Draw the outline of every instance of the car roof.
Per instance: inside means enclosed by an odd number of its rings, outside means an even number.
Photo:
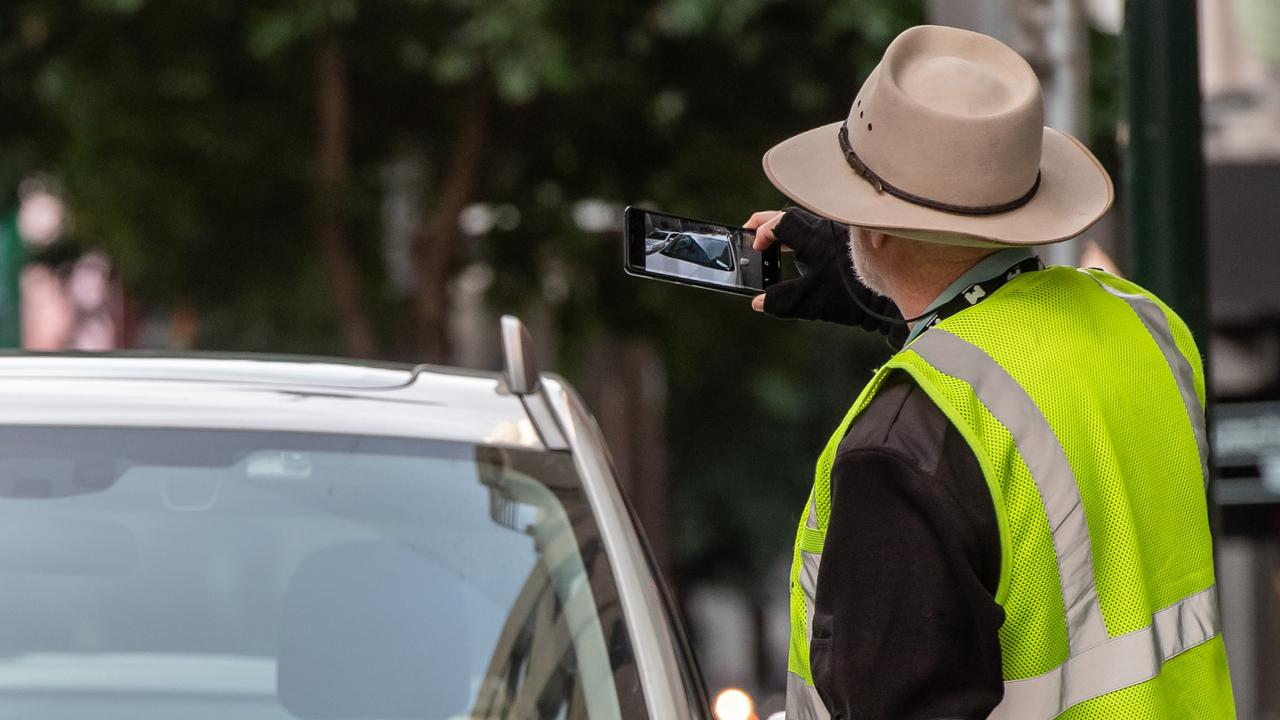
[[[519,398],[504,391],[498,374],[422,365],[361,362],[316,357],[239,354],[162,355],[143,353],[13,353],[0,355],[0,425],[47,425],[169,427],[315,432],[437,439],[525,447],[543,447]]]

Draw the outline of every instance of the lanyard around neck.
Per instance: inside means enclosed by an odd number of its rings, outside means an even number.
[[[1018,261],[993,277],[969,284],[933,310],[921,321],[921,325],[916,327],[907,338],[907,344],[924,332],[950,317],[984,300],[1006,284],[1023,273],[1043,270],[1046,266],[1037,255]]]

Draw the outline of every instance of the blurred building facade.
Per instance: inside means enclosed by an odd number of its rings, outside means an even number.
[[[1207,209],[1209,225],[1210,318],[1213,331],[1210,356],[1211,383],[1218,400],[1214,412],[1218,478],[1213,492],[1220,509],[1219,571],[1225,632],[1240,718],[1280,718],[1280,689],[1274,679],[1280,674],[1280,483],[1276,480],[1280,445],[1266,430],[1280,424],[1280,290],[1273,278],[1280,256],[1275,237],[1280,223],[1280,157],[1280,4],[1270,0],[1200,0],[1202,79],[1204,100]]]

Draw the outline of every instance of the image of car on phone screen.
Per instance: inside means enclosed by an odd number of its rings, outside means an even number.
[[[740,258],[731,236],[726,235],[656,230],[645,237],[645,265],[648,270],[706,282],[735,286],[742,284],[743,266],[751,264],[748,258]]]

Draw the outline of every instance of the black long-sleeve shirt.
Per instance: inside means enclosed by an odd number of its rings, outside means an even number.
[[[898,372],[886,382],[840,444],[832,472],[832,505],[817,585],[810,656],[813,680],[834,719],[986,718],[1003,696],[999,631],[1005,614],[994,598],[1001,566],[998,527],[990,492],[974,454],[955,427],[907,374]]]

